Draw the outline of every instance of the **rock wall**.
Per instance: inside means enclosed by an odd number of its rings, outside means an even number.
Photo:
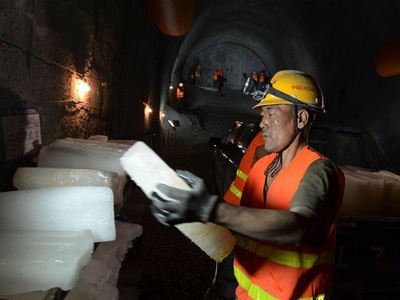
[[[58,1],[19,0],[15,1],[0,1],[0,104],[3,109],[18,106],[36,108],[40,115],[42,136],[42,142],[46,144],[57,138],[69,136],[76,137],[87,137],[94,134],[104,134],[106,115],[110,102],[109,96],[113,78],[114,61],[121,34],[121,25],[118,21],[124,13],[124,4],[118,7],[114,6],[112,1]],[[90,86],[90,90],[83,98],[76,94],[76,84],[78,79],[83,79]]]

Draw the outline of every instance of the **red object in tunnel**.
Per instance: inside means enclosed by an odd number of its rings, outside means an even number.
[[[150,12],[154,21],[158,27],[164,34],[172,36],[180,36],[186,34],[191,28],[193,24],[195,16],[196,4],[197,0],[147,0],[147,4],[150,10]]]
[[[398,75],[400,74],[400,41],[396,41],[385,45],[379,52],[376,59],[376,70],[379,75],[383,77],[388,77]]]

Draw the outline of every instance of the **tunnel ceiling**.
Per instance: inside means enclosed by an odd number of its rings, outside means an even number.
[[[366,129],[375,134],[382,143],[387,145],[393,155],[400,149],[400,145],[393,147],[389,145],[393,139],[387,130],[388,123],[399,134],[396,115],[400,113],[397,94],[400,94],[399,75],[389,79],[380,77],[375,68],[375,60],[380,50],[387,43],[400,40],[400,31],[397,23],[400,7],[400,2],[387,3],[375,1],[367,2],[359,0],[353,1],[319,1],[315,0],[297,1],[228,1],[224,0],[218,1],[204,0],[198,2],[198,14],[194,25],[183,41],[176,59],[171,76],[173,81],[185,79],[189,67],[214,48],[216,52],[228,44],[239,46],[226,47],[227,56],[241,56],[240,52],[243,47],[254,53],[270,73],[283,69],[299,69],[313,75],[319,82],[324,92],[327,110],[326,119],[333,122]],[[214,64],[218,66],[218,55],[214,55]],[[385,115],[386,124],[380,122]],[[400,166],[400,159],[395,163]]]
[[[279,68],[290,66],[299,68],[307,66],[308,71],[315,71],[315,59],[311,60],[310,57],[316,57],[315,53],[317,49],[312,44],[309,37],[304,33],[297,16],[288,16],[286,8],[269,1],[237,1],[230,3],[203,3],[198,16],[197,21],[183,43],[174,68],[174,75],[182,76],[188,68],[187,64],[197,60],[206,50],[214,46],[230,43],[234,45],[239,45],[252,51],[261,61],[264,67],[270,72],[274,72]],[[241,47],[231,47],[232,51],[241,51]]]

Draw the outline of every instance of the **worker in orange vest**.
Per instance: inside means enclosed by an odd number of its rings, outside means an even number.
[[[219,69],[215,69],[213,72],[212,76],[213,82],[213,87],[217,88],[218,86],[218,81]]]
[[[258,80],[259,84],[264,84],[266,79],[265,73],[262,71],[261,71],[258,76]]]
[[[184,98],[184,86],[182,82],[181,81],[178,85],[178,87],[176,89],[176,99],[179,100],[183,100]]]
[[[258,82],[258,77],[256,72],[253,72],[251,77],[254,81]]]
[[[259,110],[262,118],[260,123],[266,151],[270,153],[257,161],[250,171],[242,194],[240,206],[231,205],[219,200],[217,196],[209,193],[202,179],[187,171],[177,171],[178,175],[187,182],[192,189],[188,191],[174,188],[163,184],[157,185],[156,190],[150,197],[153,215],[163,224],[177,224],[187,222],[214,222],[235,232],[236,243],[234,267],[234,273],[238,283],[236,294],[237,299],[324,299],[328,298],[332,278],[335,244],[336,220],[342,202],[344,186],[344,177],[342,172],[329,160],[307,145],[308,132],[316,115],[324,111],[324,105],[322,93],[316,81],[310,76],[302,72],[291,70],[283,70],[274,75],[264,97],[254,108]]]

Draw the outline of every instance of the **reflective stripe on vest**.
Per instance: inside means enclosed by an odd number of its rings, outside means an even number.
[[[236,188],[235,182],[236,184],[236,179],[235,179],[230,186],[229,191],[240,200],[242,195],[242,190],[237,187]],[[244,181],[246,181],[248,176],[247,174],[239,169],[238,169],[236,173],[237,178],[239,178],[243,180]]]
[[[266,258],[276,263],[290,267],[299,268],[303,268],[308,269],[316,265],[327,264],[333,263],[333,251],[326,251],[319,254],[307,253],[301,253],[294,251],[285,250],[277,248],[272,246],[259,243],[252,239],[247,238],[241,235],[235,234],[236,242],[236,246],[246,250],[260,257]]]
[[[248,175],[244,172],[239,169],[238,169],[236,173],[237,177],[241,178],[243,181],[246,181],[248,177]]]
[[[240,200],[242,195],[242,191],[239,190],[234,184],[235,183],[232,183],[229,189],[230,192]]]
[[[278,298],[274,297],[257,285],[251,282],[251,280],[238,268],[234,268],[234,273],[239,285],[245,290],[246,290],[248,294],[252,299],[263,300],[278,300]],[[300,300],[322,300],[326,299],[324,294],[320,294],[313,297],[309,297],[297,298]]]

